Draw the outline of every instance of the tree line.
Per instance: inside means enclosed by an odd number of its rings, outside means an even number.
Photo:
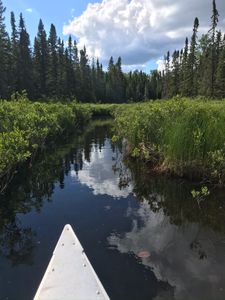
[[[219,16],[215,0],[213,0],[211,22],[210,30],[205,34],[203,34],[199,40],[198,36],[199,22],[198,18],[195,18],[194,23],[192,36],[190,41],[186,38],[184,47],[180,50],[175,50],[171,55],[169,51],[168,52],[164,59],[164,70],[162,73],[162,98],[170,98],[176,95],[181,95],[187,97],[203,96],[213,98],[225,98],[225,35],[219,30],[218,30]]]
[[[76,99],[81,102],[111,102],[140,101],[150,98],[157,98],[161,95],[156,94],[155,89],[157,82],[158,72],[153,72],[151,77],[140,71],[131,72],[128,74],[122,73],[122,61],[120,57],[114,62],[113,57],[110,58],[107,71],[104,71],[101,63],[97,60],[90,60],[87,54],[85,47],[79,51],[76,43],[70,35],[66,44],[62,39],[58,37],[55,26],[51,24],[50,31],[48,35],[47,34],[42,20],[39,21],[37,34],[31,47],[30,37],[26,28],[24,18],[20,13],[18,25],[16,23],[15,15],[11,11],[11,33],[7,33],[5,22],[5,13],[6,9],[3,5],[2,0],[0,0],[0,98],[8,99],[12,93],[26,91],[30,99],[50,98],[57,99]]]
[[[24,19],[21,13],[17,25],[15,15],[11,11],[11,33],[7,33],[5,22],[5,8],[0,0],[0,98],[8,99],[15,92],[26,91],[30,99],[50,98],[55,99],[76,99],[81,102],[137,102],[150,99],[170,98],[177,95],[190,97],[203,96],[221,98],[225,97],[225,37],[218,28],[219,16],[215,0],[213,0],[213,7],[210,30],[198,40],[199,21],[197,17],[194,22],[193,33],[190,41],[186,38],[184,47],[180,50],[175,50],[171,55],[169,51],[165,57],[163,71],[152,70],[149,74],[136,70],[125,74],[122,70],[122,61],[120,57],[115,61],[111,56],[106,72],[99,60],[89,59],[85,47],[79,51],[76,42],[70,35],[66,43],[58,37],[55,26],[51,24],[50,31],[47,35],[42,19],[38,25],[37,34],[32,45],[26,28]]]

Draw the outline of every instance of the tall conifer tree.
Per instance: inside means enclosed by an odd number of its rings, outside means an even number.
[[[6,31],[5,22],[5,18],[4,14],[6,10],[6,9],[3,5],[2,1],[0,0],[0,98],[6,98],[8,95],[8,69],[7,71],[9,56],[8,58],[9,52],[9,39],[8,35]]]
[[[29,34],[27,33],[24,21],[22,14],[20,14],[19,27],[19,32],[18,53],[19,51],[18,59],[19,81],[18,85],[18,89],[20,92],[24,90],[26,90],[28,94],[32,97],[33,97],[33,77],[32,62],[30,45],[30,41]]]

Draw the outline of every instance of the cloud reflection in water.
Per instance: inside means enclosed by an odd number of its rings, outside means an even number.
[[[93,146],[92,147],[90,162],[85,161],[83,168],[79,173],[77,178],[76,173],[73,169],[70,176],[78,179],[80,183],[85,185],[92,189],[94,195],[106,195],[110,196],[114,198],[126,198],[132,191],[132,186],[128,186],[124,188],[119,189],[119,183],[120,179],[118,175],[114,172],[112,168],[113,162],[112,158],[113,154],[110,144],[109,140],[107,140],[104,147],[101,150]]]
[[[151,268],[158,280],[168,282],[171,286],[175,287],[174,295],[175,299],[202,299],[206,300],[217,299],[223,299],[224,281],[223,283],[225,260],[225,244],[220,243],[221,237],[213,232],[195,223],[189,223],[185,224],[180,227],[170,224],[170,218],[164,215],[163,211],[153,212],[146,200],[140,204],[139,209],[131,211],[129,210],[128,214],[133,221],[131,230],[123,235],[112,234],[108,239],[110,247],[116,249],[121,253],[133,253],[136,255],[141,251],[148,251],[152,254],[149,258],[145,258],[141,260],[145,266]]]

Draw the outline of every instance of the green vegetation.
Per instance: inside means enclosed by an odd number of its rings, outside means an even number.
[[[219,30],[219,15],[215,0],[212,0],[212,12],[210,30],[198,38],[199,19],[195,18],[191,39],[186,38],[184,47],[180,50],[176,50],[171,54],[169,50],[165,56],[164,71],[152,70],[149,74],[136,70],[125,74],[122,70],[122,60],[120,56],[115,62],[112,56],[109,60],[107,72],[98,60],[90,59],[87,54],[85,47],[79,51],[77,47],[77,42],[72,40],[71,35],[67,41],[61,40],[57,35],[55,26],[51,23],[49,35],[45,32],[44,22],[40,19],[36,36],[33,43],[30,42],[30,37],[27,31],[23,15],[20,13],[18,25],[13,11],[11,14],[11,33],[7,32],[5,24],[5,9],[2,0],[0,0],[0,98],[6,99],[10,97],[13,92],[26,90],[30,99],[76,99],[80,102],[108,103],[139,102],[150,99],[170,98],[177,95],[188,97],[195,97],[199,95],[208,97],[225,98],[225,34]]]
[[[168,172],[180,176],[187,176],[193,179],[209,179],[212,183],[225,184],[225,137],[224,133],[225,119],[225,105],[224,101],[206,101],[200,100],[190,101],[190,99],[174,98],[173,100],[165,101],[152,102],[140,104],[127,105],[121,108],[116,111],[116,125],[118,136],[127,140],[127,144],[126,149],[128,154],[133,157],[142,159],[151,164],[152,168],[160,172]]]
[[[112,140],[116,142],[119,138],[126,138],[126,153],[131,157],[147,162],[152,169],[158,172],[165,172],[182,177],[188,177],[192,179],[205,179],[214,184],[225,184],[225,138],[223,129],[225,124],[225,101],[214,101],[199,99],[192,100],[178,97],[168,101],[146,102],[147,103],[118,105],[112,104],[80,104],[73,102],[68,104],[31,102],[27,100],[25,95],[21,96],[17,94],[12,97],[11,101],[1,101],[0,106],[0,168],[1,190],[5,188],[22,163],[28,162],[30,166],[37,153],[52,141],[60,137],[66,137],[71,133],[78,132],[92,119],[98,117],[115,117],[115,135]]]
[[[201,187],[201,189],[197,191],[195,190],[193,190],[191,191],[192,197],[198,201],[204,200],[206,197],[210,195],[210,192],[206,186],[202,186],[204,187]]]
[[[79,51],[76,43],[70,36],[67,45],[57,35],[55,26],[51,24],[49,36],[47,36],[42,20],[39,21],[38,32],[32,48],[22,13],[17,26],[14,12],[11,13],[11,33],[6,32],[5,17],[5,9],[2,0],[0,0],[0,99],[7,99],[14,92],[10,102],[1,100],[0,105],[0,178],[3,184],[0,190],[4,188],[11,179],[18,166],[26,161],[32,161],[39,149],[58,136],[64,136],[77,129],[82,128],[91,118],[115,115],[118,135],[128,140],[127,152],[134,158],[141,158],[149,162],[154,169],[192,178],[207,179],[214,183],[225,184],[225,138],[223,130],[225,123],[225,102],[182,99],[177,96],[194,97],[201,95],[210,98],[216,97],[221,99],[225,97],[225,36],[218,30],[219,16],[215,0],[212,1],[212,13],[210,30],[198,40],[199,19],[195,18],[191,42],[186,38],[184,48],[180,51],[174,51],[172,58],[169,51],[165,57],[165,69],[162,73],[155,70],[148,75],[143,72],[136,71],[126,74],[122,72],[122,61],[120,57],[115,63],[112,56],[109,61],[108,70],[104,71],[99,61],[90,63],[85,47]],[[169,98],[175,96],[175,100],[120,105],[118,109],[116,104],[82,104],[88,101],[97,103],[108,102],[118,103],[127,102],[138,102],[149,99]],[[39,102],[29,102],[24,95],[18,95],[26,90],[30,100],[40,99]],[[66,100],[64,105],[57,100]],[[114,135],[113,139],[114,143],[118,137]]]
[[[74,103],[67,105],[59,103],[46,103],[30,102],[27,100],[25,95],[18,97],[18,95],[14,95],[11,101],[0,101],[0,173],[1,187],[2,191],[7,185],[20,165],[27,161],[31,162],[39,150],[52,140],[62,136],[65,137],[75,130],[81,129],[91,118],[98,116],[110,116],[115,108],[114,105],[81,105]]]

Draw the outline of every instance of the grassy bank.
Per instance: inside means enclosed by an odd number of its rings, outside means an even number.
[[[7,185],[10,181],[21,164],[28,161],[32,161],[39,149],[45,146],[52,140],[67,135],[72,132],[79,130],[93,118],[97,116],[110,116],[115,108],[113,105],[96,105],[86,104],[82,105],[74,103],[67,104],[55,103],[57,104],[45,103],[35,103],[29,102],[25,97],[21,97],[16,101],[1,101],[0,104],[0,191],[4,190]]]
[[[116,111],[116,124],[117,132],[119,137],[125,137],[127,142],[127,154],[133,157],[144,160],[149,163],[154,170],[161,172],[166,172],[181,176],[185,176],[196,179],[204,179],[213,183],[225,184],[225,101],[210,101],[183,99],[177,98],[169,101],[164,101],[152,102],[134,105],[129,105],[121,109]]]
[[[102,116],[106,117],[115,116],[115,126],[118,137],[126,139],[126,152],[131,157],[146,161],[153,170],[201,180],[203,179],[218,184],[225,185],[225,101],[210,101],[183,99],[178,98],[168,101],[160,101],[137,104],[115,105],[78,104],[73,102],[68,104],[29,102],[25,97],[21,97],[15,101],[0,101],[0,191],[5,188],[22,163],[29,162],[32,166],[32,161],[39,150],[55,139],[66,136],[73,132],[78,132],[93,118]]]

